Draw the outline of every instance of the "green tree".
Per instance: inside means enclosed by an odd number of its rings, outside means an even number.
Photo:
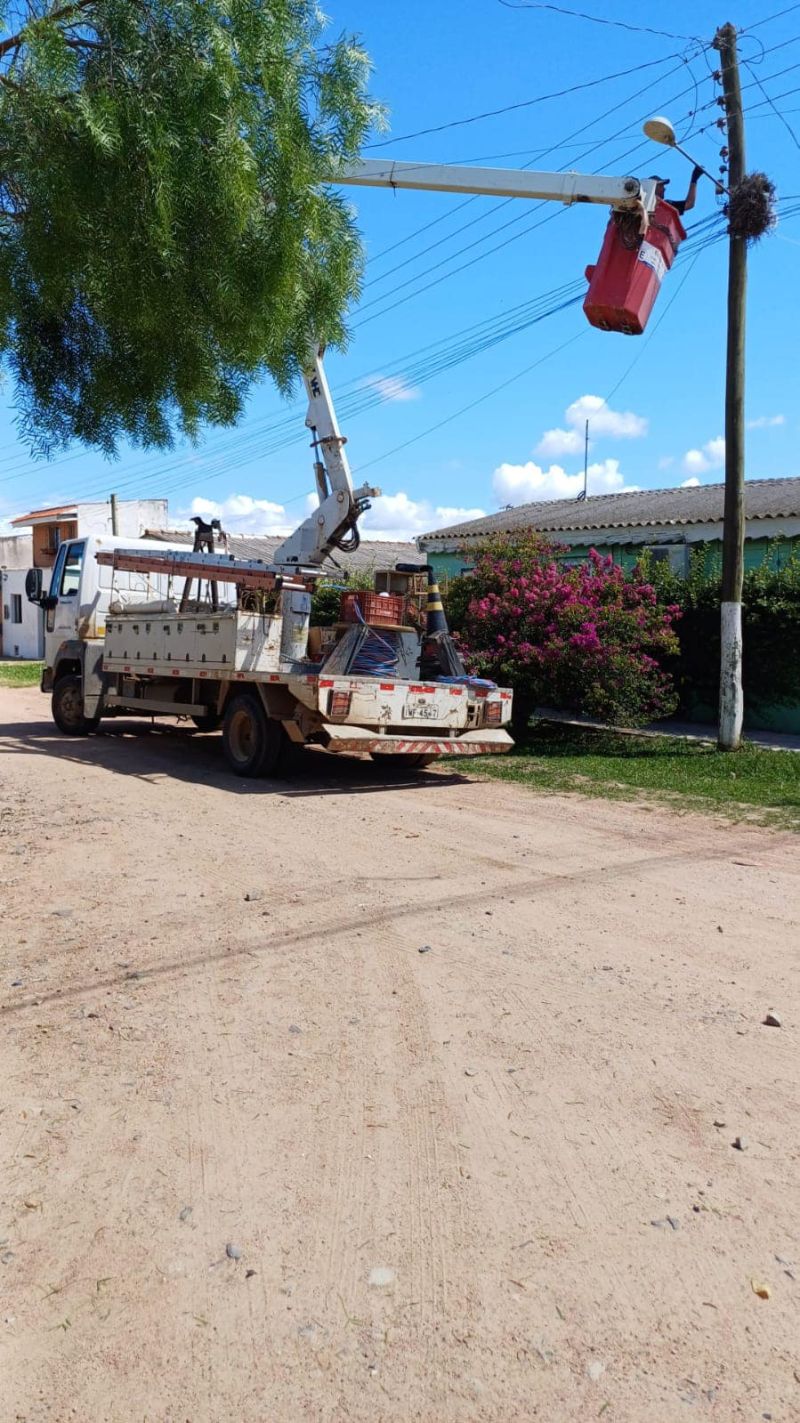
[[[360,288],[361,246],[349,207],[325,183],[359,148],[380,113],[367,95],[368,59],[354,38],[324,44],[316,0],[17,0],[0,6],[5,31],[0,56],[0,354],[13,379],[23,438],[45,453],[76,438],[112,454],[121,436],[144,446],[168,446],[176,433],[195,435],[202,423],[234,423],[252,381],[268,374],[287,392],[297,377],[310,332],[329,344],[345,342],[344,311]]]

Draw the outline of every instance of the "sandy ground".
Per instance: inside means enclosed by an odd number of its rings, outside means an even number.
[[[437,772],[413,779],[308,755],[292,784],[238,782],[224,771],[218,737],[125,724],[84,742],[58,737],[37,690],[0,690],[3,882],[0,1065],[0,1415],[4,1420],[161,1423],[434,1420],[786,1420],[800,1417],[799,841],[791,836],[626,805],[550,797]],[[782,1029],[760,1025],[768,1008],[780,1011]]]

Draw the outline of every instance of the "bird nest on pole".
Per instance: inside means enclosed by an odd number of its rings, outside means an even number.
[[[746,176],[730,193],[726,211],[731,235],[750,241],[759,240],[776,222],[774,207],[775,187],[764,173],[756,172]]]

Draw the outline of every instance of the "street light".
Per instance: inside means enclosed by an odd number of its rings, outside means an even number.
[[[712,181],[718,194],[723,193],[727,191],[717,178],[712,175],[701,165],[687,153],[677,141],[675,130],[671,122],[665,116],[654,116],[643,123],[643,130],[646,136],[653,141],[676,150]]]

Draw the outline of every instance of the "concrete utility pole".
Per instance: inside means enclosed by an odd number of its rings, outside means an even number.
[[[110,497],[111,515],[111,531],[112,535],[117,535],[119,531],[118,520],[117,495],[113,492]]]
[[[747,237],[731,232],[729,239],[729,264],[727,314],[727,349],[725,423],[726,446],[721,621],[721,650],[718,743],[721,750],[735,750],[740,746],[743,717],[742,656],[742,602],[745,520],[744,484],[745,466],[744,436],[746,284],[747,280]],[[745,176],[744,126],[735,27],[728,22],[718,30],[713,43],[720,54],[726,116],[730,192],[734,192]]]

